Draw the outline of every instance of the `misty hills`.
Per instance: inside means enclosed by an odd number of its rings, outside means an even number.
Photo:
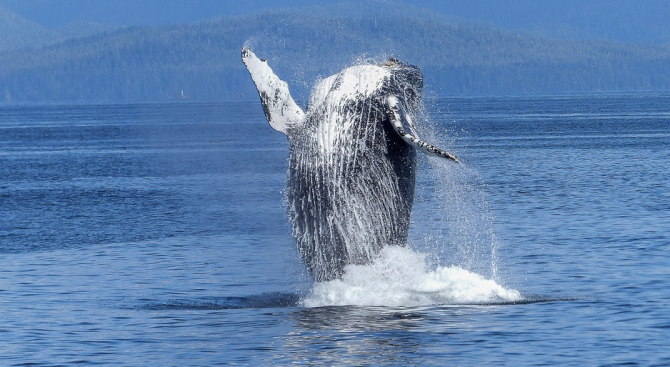
[[[378,61],[391,55],[419,66],[424,71],[427,94],[436,95],[554,93],[609,91],[670,90],[670,46],[629,45],[598,41],[565,41],[539,38],[524,34],[455,21],[413,6],[379,6],[375,1],[359,4],[339,4],[296,10],[271,10],[240,16],[232,16],[196,23],[171,26],[122,28],[101,30],[90,27],[88,35],[39,44],[27,49],[11,49],[0,53],[0,100],[13,101],[92,101],[159,100],[177,98],[183,90],[191,99],[214,100],[254,100],[257,96],[249,77],[240,60],[240,48],[246,43],[261,57],[265,57],[278,75],[289,82],[293,95],[304,100],[316,78],[327,76],[362,59]],[[39,28],[35,36],[24,30],[23,37],[39,37]]]
[[[546,37],[570,40],[583,40],[598,39],[624,43],[657,44],[670,43],[670,7],[667,0],[555,0],[548,1],[528,0],[400,0],[374,0],[380,7],[402,7],[410,5],[431,9],[433,12],[505,29],[522,31]],[[0,5],[13,10],[20,15],[49,28],[59,28],[72,23],[92,22],[116,27],[169,25],[195,22],[215,17],[244,15],[267,7],[284,8],[299,8],[317,4],[324,6],[348,0],[284,0],[280,2],[265,0],[226,1],[214,0],[52,0],[0,0]],[[371,0],[355,0],[359,3]]]
[[[90,22],[79,22],[73,23],[54,29],[49,29],[33,21],[26,19],[6,8],[0,6],[0,52],[29,49],[33,49],[60,42],[68,39],[84,37],[112,29],[113,27]]]

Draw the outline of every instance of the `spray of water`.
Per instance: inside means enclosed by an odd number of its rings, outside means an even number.
[[[493,221],[479,176],[476,171],[464,165],[458,167],[450,166],[439,161],[430,159],[424,166],[428,169],[422,170],[420,185],[417,195],[422,196],[415,210],[415,221],[418,225],[415,229],[413,238],[416,247],[433,255],[430,259],[437,265],[455,265],[493,279],[498,280],[497,249],[500,246],[493,227]]]
[[[334,305],[417,306],[455,304],[475,304],[508,303],[522,300],[518,291],[505,289],[495,282],[456,266],[431,268],[427,266],[426,255],[408,248],[393,246],[389,246],[382,251],[372,264],[364,265],[349,265],[341,279],[315,284],[310,294],[302,300],[303,306],[312,307]]]

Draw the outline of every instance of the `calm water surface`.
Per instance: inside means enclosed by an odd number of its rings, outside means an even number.
[[[434,139],[453,150],[465,163],[459,167],[445,166],[422,157],[410,242],[438,264],[463,266],[522,294],[522,302],[494,304],[453,304],[304,307],[301,301],[312,288],[297,258],[282,204],[287,150],[287,140],[268,126],[258,103],[204,103],[0,106],[0,366],[89,364],[141,366],[284,365],[436,365],[670,365],[670,233],[670,94],[441,99],[428,104]]]

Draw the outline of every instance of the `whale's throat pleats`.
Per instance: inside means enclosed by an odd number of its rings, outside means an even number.
[[[363,264],[368,262],[386,245],[405,245],[407,236],[414,189],[415,153],[408,145],[402,144],[392,130],[380,122],[384,120],[384,111],[377,98],[340,99],[338,103],[326,103],[310,111],[302,128],[289,132],[290,149],[288,171],[287,197],[289,205],[289,215],[300,253],[311,273],[317,281],[333,279],[340,276],[346,264]]]

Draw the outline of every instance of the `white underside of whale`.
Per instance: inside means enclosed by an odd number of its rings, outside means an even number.
[[[300,123],[304,120],[305,114],[301,108],[297,105],[291,96],[286,82],[281,80],[272,70],[265,60],[261,60],[249,49],[246,48],[242,50],[242,60],[250,74],[261,98],[266,118],[273,129],[285,133],[290,126]]]
[[[359,65],[348,68],[337,74],[324,79],[313,88],[309,103],[310,106],[314,106],[321,105],[328,102],[337,102],[370,97],[381,88],[384,83],[391,75],[390,71],[386,68],[373,65]]]

